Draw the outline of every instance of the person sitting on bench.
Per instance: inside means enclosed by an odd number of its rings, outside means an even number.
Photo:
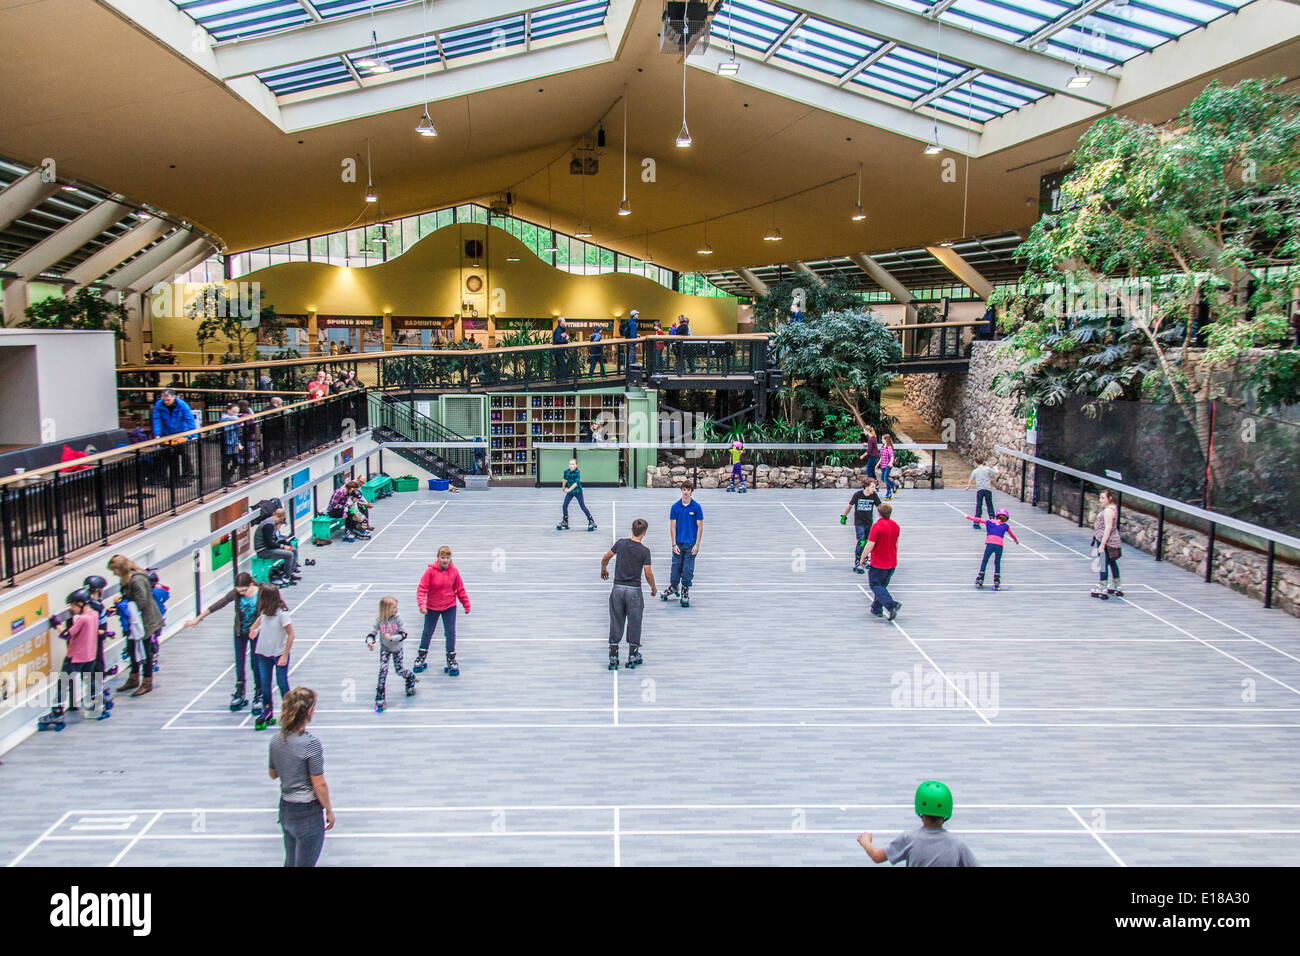
[[[280,530],[287,518],[284,508],[279,508],[269,517],[263,520],[257,527],[254,538],[255,553],[258,557],[272,562],[278,559],[284,559],[284,568],[271,574],[272,579],[278,576],[293,584],[299,579],[297,554],[289,539],[282,534]]]

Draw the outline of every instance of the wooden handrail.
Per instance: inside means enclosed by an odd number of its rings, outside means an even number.
[[[33,478],[87,465],[97,462],[133,454],[139,451],[154,450],[166,445],[176,444],[180,438],[188,441],[203,434],[230,427],[237,424],[319,403],[311,399],[256,413],[233,422],[216,423],[191,430],[116,448],[68,461],[63,461],[19,474],[0,477],[0,486],[26,482]]]
[[[224,389],[218,389],[200,388],[188,386],[163,384],[164,385],[139,385],[117,386],[118,392],[153,391],[160,391],[167,390],[219,394],[228,394],[242,390],[235,387]],[[247,389],[248,394],[261,395],[286,395],[295,396],[310,394],[305,391],[286,391]]]
[[[172,364],[129,366],[119,366],[116,372],[180,373],[218,373],[263,368],[269,365],[289,366],[361,363],[413,356],[441,356],[451,358],[482,357],[501,354],[513,354],[534,351],[589,348],[638,341],[649,338],[677,341],[688,340],[710,341],[727,340],[753,341],[771,338],[769,333],[745,333],[741,334],[674,336],[639,335],[637,339],[605,338],[598,342],[583,341],[557,345],[548,343],[526,346],[502,347],[486,349],[417,349],[407,348],[392,351],[351,353],[346,355],[310,356],[294,359],[267,360],[214,366],[209,365],[185,366]]]

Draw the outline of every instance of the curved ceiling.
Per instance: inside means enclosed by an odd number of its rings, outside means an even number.
[[[0,32],[21,39],[0,62],[0,87],[9,93],[0,124],[0,152],[33,164],[55,156],[61,173],[132,196],[200,226],[236,252],[471,200],[486,201],[509,188],[517,215],[573,232],[585,211],[596,242],[667,265],[686,272],[815,259],[1026,229],[1036,218],[1039,176],[1061,166],[1083,128],[1108,109],[1153,122],[1171,117],[1213,77],[1228,83],[1247,76],[1294,76],[1300,59],[1300,7],[1277,0],[1261,0],[1122,65],[1107,106],[1057,91],[981,124],[949,116],[954,138],[942,156],[921,155],[937,110],[843,91],[798,63],[772,64],[781,57],[743,50],[735,79],[715,74],[730,49],[716,40],[685,69],[686,113],[695,145],[686,151],[673,148],[682,120],[682,57],[659,52],[661,4],[612,0],[604,21],[606,58],[582,67],[578,49],[595,27],[529,51],[486,51],[485,61],[429,75],[430,113],[440,135],[428,139],[413,132],[423,110],[420,67],[394,79],[297,90],[277,99],[264,82],[248,74],[225,81],[120,12],[154,7],[150,1],[0,0]],[[376,104],[404,89],[408,106],[291,132],[276,124],[294,108],[319,110],[339,92]],[[596,176],[569,175],[573,147],[603,121],[607,137]],[[633,215],[616,215],[622,193],[623,90],[629,105],[627,194]],[[817,10],[858,15],[866,0],[817,0]],[[380,203],[365,204],[367,144]],[[865,221],[851,221],[860,162]],[[761,238],[775,219],[784,237],[778,249]],[[696,255],[706,218],[713,257]],[[472,80],[487,88],[440,98]],[[533,68],[553,71],[540,79],[518,79]],[[357,181],[343,181],[348,160],[358,167]],[[642,180],[647,159],[654,164],[653,182]],[[324,6],[295,0],[303,11]]]

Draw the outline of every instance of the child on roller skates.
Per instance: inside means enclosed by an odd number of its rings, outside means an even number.
[[[407,636],[398,613],[398,602],[394,597],[386,596],[380,600],[376,620],[366,639],[367,648],[373,652],[378,637],[380,648],[380,667],[375,698],[375,713],[382,713],[386,705],[386,682],[391,658],[393,670],[405,680],[407,697],[412,696],[416,693],[417,676],[412,672],[403,668],[403,655],[402,646]]]
[[[103,685],[103,699],[105,712],[111,711],[114,706],[111,693],[105,682],[107,677],[115,675],[118,669],[117,665],[107,669],[104,655],[105,645],[112,632],[108,630],[109,614],[108,603],[103,600],[103,593],[107,586],[106,579],[98,575],[91,575],[84,578],[83,585],[90,593],[89,606],[98,616],[97,650],[95,664],[95,679]]]
[[[885,500],[891,500],[898,485],[892,478],[891,473],[895,455],[892,435],[886,434],[881,437],[879,464],[880,472],[880,480],[884,482],[886,491]]]
[[[566,493],[564,498],[561,523],[557,525],[557,530],[569,530],[568,509],[571,500],[576,498],[578,504],[588,519],[588,532],[597,530],[597,525],[584,501],[580,470],[576,459],[571,459],[563,475],[562,482],[562,490]]]
[[[287,607],[276,585],[259,584],[256,609],[257,616],[250,630],[250,639],[258,642],[253,658],[253,665],[258,672],[263,690],[262,710],[255,715],[255,730],[259,731],[276,723],[273,705],[273,680],[279,687],[282,698],[290,692],[287,675],[295,631]]]
[[[258,584],[249,572],[241,572],[236,576],[234,588],[195,618],[184,623],[183,627],[192,628],[205,618],[234,602],[236,604],[233,631],[236,684],[229,705],[231,712],[238,711],[250,703],[246,696],[245,667],[246,656],[257,653],[257,641],[249,635],[257,615]],[[260,713],[264,690],[255,661],[250,661],[253,676],[255,693],[252,703],[252,713]]]
[[[853,570],[857,573],[865,575],[866,571],[861,562],[861,555],[866,545],[874,518],[875,510],[882,502],[876,491],[877,482],[874,477],[866,476],[863,480],[863,489],[855,492],[841,517],[841,524],[847,524],[847,519],[850,512],[854,514],[855,539],[856,543]]]
[[[733,441],[729,451],[731,458],[732,470],[727,491],[743,493],[747,491],[741,462],[744,446],[743,441],[738,440]],[[739,489],[735,486],[739,480]]]
[[[417,605],[425,619],[417,657],[413,667],[414,673],[422,673],[427,667],[427,654],[438,620],[442,621],[445,641],[446,661],[444,673],[450,676],[458,676],[459,670],[455,649],[456,600],[460,601],[467,615],[470,611],[470,602],[459,572],[452,563],[452,553],[449,547],[443,546],[437,551],[437,562],[428,566],[417,587]]]
[[[944,829],[944,823],[952,817],[953,801],[951,790],[939,781],[924,781],[917,789],[914,801],[915,812],[921,819],[923,826],[899,835],[883,850],[873,845],[871,832],[859,834],[858,841],[874,863],[905,863],[909,867],[974,867],[979,865],[965,842]]]
[[[85,718],[106,719],[110,714],[102,705],[102,682],[97,681],[94,671],[99,623],[98,615],[90,606],[90,591],[84,587],[74,590],[68,597],[67,602],[71,616],[67,626],[61,635],[69,642],[59,676],[58,696],[51,712],[38,721],[38,729],[62,729],[65,712],[75,710],[74,686],[80,685],[80,699],[84,705],[88,702],[82,675],[90,674],[92,682]],[[65,690],[68,704],[66,711],[63,705]]]
[[[1004,537],[1009,536],[1016,544],[1020,543],[1009,527],[1009,512],[1004,508],[998,508],[994,519],[984,519],[968,515],[963,516],[968,520],[985,526],[986,534],[986,545],[975,585],[978,589],[983,589],[986,567],[991,555],[994,559],[995,568],[993,590],[1000,590],[1000,568]]]

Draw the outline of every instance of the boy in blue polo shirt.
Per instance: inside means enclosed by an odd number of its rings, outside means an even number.
[[[666,601],[670,596],[680,596],[680,607],[689,607],[689,590],[693,580],[694,563],[701,544],[703,515],[701,506],[692,500],[693,486],[689,481],[681,485],[681,500],[671,507],[669,525],[673,552],[670,585],[660,596]]]

